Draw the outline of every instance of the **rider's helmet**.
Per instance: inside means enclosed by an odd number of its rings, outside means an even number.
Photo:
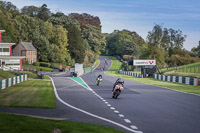
[[[117,83],[118,82],[123,84],[124,82],[121,77],[117,79]]]

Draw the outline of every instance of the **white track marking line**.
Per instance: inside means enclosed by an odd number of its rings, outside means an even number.
[[[114,110],[115,108],[114,107],[110,107],[110,109]]]
[[[105,102],[105,104],[108,104],[108,102]]]
[[[119,115],[120,117],[124,117],[124,115],[120,114]]]
[[[110,107],[112,105],[108,104],[106,105]]]
[[[133,129],[137,129],[135,130],[139,129],[135,126],[133,125],[129,126]]]
[[[114,111],[115,113],[119,113],[119,111],[115,110]]]
[[[132,122],[128,119],[125,119],[123,120],[127,123],[131,123]]]
[[[67,103],[60,98],[56,90],[56,89],[53,79],[50,77],[51,80],[54,88],[54,92],[57,99],[62,103],[71,108],[81,112],[88,115],[99,119],[113,124],[125,129],[129,131],[134,133],[138,133],[138,131],[132,129],[121,124],[108,119],[104,118],[88,112],[86,111],[73,106]]]

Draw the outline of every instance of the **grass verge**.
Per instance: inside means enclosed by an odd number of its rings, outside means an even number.
[[[10,87],[3,90],[0,90],[0,106],[4,106],[21,107],[43,108],[56,108],[56,100],[53,89],[51,81],[33,80],[30,80],[23,82]]]
[[[185,73],[181,72],[169,71],[170,72],[165,72],[164,75],[175,76],[180,76],[187,77],[200,78],[200,73]]]
[[[190,93],[196,94],[200,94],[200,86],[195,86],[183,84],[167,82],[166,81],[162,81],[151,78],[138,78],[126,75],[123,75],[118,73],[118,68],[119,70],[121,66],[119,64],[121,63],[118,59],[114,57],[106,56],[107,57],[111,59],[112,59],[112,66],[109,71],[106,72],[106,74],[108,74],[112,76],[121,77],[125,79],[131,80],[134,81],[148,84],[153,85],[161,86],[162,87],[166,87],[168,88],[177,90]]]
[[[192,74],[199,73],[200,71],[200,62],[195,62],[197,63],[194,63],[186,65],[174,67],[171,67],[167,69],[168,68],[162,68],[161,71],[165,73],[166,72],[168,72],[175,71],[175,70],[179,73],[184,74],[189,73],[187,74]]]
[[[96,68],[100,63],[100,60],[98,58],[95,65]],[[85,72],[86,73],[90,72],[92,70],[90,69],[86,69]],[[94,68],[93,67],[93,69],[94,69]]]
[[[8,78],[15,77],[15,75],[9,71],[5,71],[1,69],[0,70],[0,80],[7,79]]]
[[[2,113],[0,113],[0,132],[7,133],[53,133],[55,129],[56,130],[59,131],[63,133],[122,133],[118,130],[107,127],[90,124],[76,122],[66,121],[51,120],[35,118],[27,116],[22,116],[10,114]]]

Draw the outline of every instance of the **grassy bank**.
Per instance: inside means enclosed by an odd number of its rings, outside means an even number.
[[[41,71],[48,72],[52,72],[54,70],[52,68],[44,67],[31,65],[24,65],[26,64],[22,65],[25,67],[29,67],[34,68],[38,71],[43,70]]]
[[[54,94],[52,85],[51,81],[33,80],[29,80],[24,82],[23,82],[10,87],[3,90],[0,90],[0,106],[5,106],[20,107],[24,107],[43,108],[55,108],[56,106],[56,99]]]
[[[181,72],[169,71],[170,72],[165,72],[164,75],[175,76],[182,76],[187,77],[200,78],[200,73],[185,73]]]
[[[121,78],[128,79],[134,81],[148,84],[153,85],[161,86],[162,87],[166,87],[172,89],[178,90],[180,91],[187,92],[195,94],[200,94],[200,86],[185,85],[185,84],[174,83],[162,81],[151,78],[136,78],[131,76],[119,74],[118,72],[118,68],[119,70],[121,66],[120,67],[121,62],[116,58],[115,57],[111,57],[107,56],[108,58],[112,59],[112,66],[109,71],[106,72],[107,74],[118,77],[123,77]]]
[[[9,78],[14,77],[16,76],[12,73],[8,71],[3,71],[5,70],[0,69],[0,80],[6,79]]]
[[[100,63],[100,60],[98,59],[97,58],[96,63],[93,69],[97,67]],[[91,68],[88,67],[85,71],[85,73],[87,73],[91,71]]]
[[[200,62],[196,62],[196,63],[186,65],[174,67],[164,68],[160,69],[162,73],[163,72],[168,72],[175,71],[179,73],[190,73],[188,74],[200,73]]]
[[[61,132],[64,133],[121,133],[120,131],[107,127],[90,124],[76,122],[66,121],[61,121],[42,119],[25,116],[13,115],[12,114],[0,113],[0,132],[5,133],[52,133],[56,130]]]

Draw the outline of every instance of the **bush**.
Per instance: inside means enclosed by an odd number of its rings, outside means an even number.
[[[34,62],[33,65],[36,66],[40,66],[40,62]]]
[[[40,66],[45,67],[50,67],[51,64],[49,63],[44,62],[40,62]]]

